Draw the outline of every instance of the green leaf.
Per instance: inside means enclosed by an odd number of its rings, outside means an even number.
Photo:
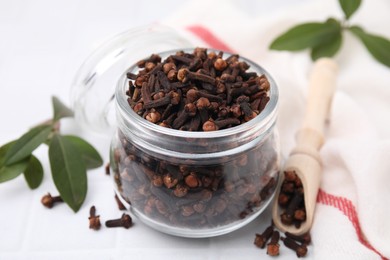
[[[389,67],[390,67],[390,41],[387,39],[383,37],[371,34],[366,32],[361,28],[357,26],[352,26],[350,29],[363,43],[368,50],[376,60],[377,60],[381,63]]]
[[[30,188],[33,189],[39,187],[43,179],[43,168],[40,162],[35,156],[31,155],[28,165],[25,171],[24,172],[24,176],[27,183]]]
[[[73,111],[61,102],[57,97],[53,96],[52,99],[53,108],[54,112],[53,120],[56,121],[57,121],[62,118],[69,117],[73,117],[74,115]]]
[[[345,15],[347,20],[351,17],[354,12],[358,9],[361,3],[361,0],[339,0],[339,3]]]
[[[332,57],[337,53],[341,46],[342,40],[342,34],[340,33],[335,35],[330,42],[327,42],[323,44],[317,46],[312,49],[311,53],[311,57],[313,61],[317,60],[318,58],[325,57]]]
[[[23,172],[24,172],[28,164],[29,158],[19,161],[16,163],[10,165],[6,165],[5,162],[5,156],[9,149],[14,145],[16,141],[15,141],[8,143],[1,147],[0,148],[0,183],[13,179],[17,177]]]
[[[28,158],[13,164],[5,166],[5,165],[0,166],[0,183],[8,181],[13,179],[17,177],[22,173],[23,173],[28,165]]]
[[[80,159],[81,155],[76,146],[74,146],[72,142],[62,136],[55,134],[53,137],[49,147],[49,156],[51,169],[54,182],[63,200],[76,212],[79,210],[83,202],[84,202],[87,191],[87,182],[86,169],[84,161]]]
[[[18,139],[7,152],[5,156],[5,164],[10,165],[22,160],[23,160],[31,155],[32,151],[36,149],[39,145],[45,142],[49,135],[52,129],[52,125],[40,125],[34,128],[33,128],[25,134]]]
[[[102,166],[103,162],[103,161],[100,155],[93,146],[84,140],[78,137],[74,136],[62,136],[69,141],[77,148],[81,155],[81,158],[84,162],[88,170],[89,169],[93,169]]]
[[[336,23],[328,21],[324,23],[315,23],[317,22],[301,24],[293,27],[283,34],[278,37],[271,43],[270,48],[276,50],[282,50],[295,51],[302,50],[306,48],[311,48],[323,44],[328,41],[341,31],[341,26],[337,21]],[[335,21],[334,19],[331,20]]]

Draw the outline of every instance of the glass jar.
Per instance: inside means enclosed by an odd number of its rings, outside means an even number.
[[[240,59],[250,65],[250,71],[266,75],[270,83],[269,102],[261,113],[253,119],[243,124],[227,129],[209,132],[198,132],[182,131],[163,127],[149,122],[135,113],[128,104],[126,93],[128,86],[127,72],[137,73],[138,69],[136,64],[123,71],[116,86],[114,102],[116,118],[110,153],[111,174],[116,191],[120,199],[138,219],[155,229],[170,234],[185,237],[210,237],[228,233],[245,225],[257,217],[267,206],[274,196],[279,177],[280,162],[278,133],[275,127],[278,102],[278,89],[273,79],[262,67],[251,61],[241,57]],[[157,52],[163,59],[177,51]],[[137,59],[145,58],[156,52],[152,50],[147,54]],[[77,98],[82,101],[82,96],[78,92]]]
[[[152,227],[169,234],[188,237],[205,237],[223,234],[239,228],[257,217],[271,200],[278,179],[279,161],[279,151],[277,135],[274,127],[276,118],[278,94],[276,84],[264,69],[247,59],[240,58],[250,65],[252,71],[267,75],[271,85],[269,102],[264,110],[254,119],[241,125],[223,130],[208,132],[190,132],[161,127],[146,120],[135,113],[130,107],[125,93],[128,88],[126,73],[120,78],[115,95],[115,99],[118,130],[112,141],[110,161],[112,174],[118,194],[129,205],[132,212],[141,220]],[[158,54],[164,59],[178,50],[174,50]],[[137,74],[138,67],[133,65],[128,71]]]

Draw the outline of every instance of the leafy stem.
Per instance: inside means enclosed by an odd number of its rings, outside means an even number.
[[[270,45],[270,49],[277,50],[298,51],[310,48],[312,61],[322,57],[333,57],[340,49],[342,45],[343,34],[345,31],[349,31],[360,40],[375,59],[386,66],[390,67],[390,41],[384,37],[370,33],[360,27],[361,26],[351,25],[349,22],[350,17],[357,11],[361,4],[361,0],[339,0],[339,3],[343,11],[345,16],[344,20],[338,20],[334,18],[330,18],[323,22],[313,22],[296,25],[275,39]]]
[[[94,147],[84,140],[75,136],[65,136],[60,134],[60,119],[67,117],[73,117],[73,111],[67,107],[57,98],[53,96],[52,100],[53,106],[53,118],[46,121],[34,127],[18,139],[10,142],[0,147],[0,183],[14,179],[23,173],[28,186],[32,189],[39,187],[42,182],[44,174],[42,165],[38,158],[31,153],[42,144],[47,144],[49,147],[49,153],[50,165],[54,183],[64,201],[76,212],[79,210],[85,198],[87,191],[87,179],[86,170],[96,168],[101,166],[103,162],[101,157]]]

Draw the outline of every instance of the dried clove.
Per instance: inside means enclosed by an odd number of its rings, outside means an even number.
[[[271,256],[275,256],[279,255],[279,248],[280,246],[278,242],[279,242],[279,238],[280,236],[279,232],[275,230],[276,231],[273,231],[270,242],[267,245],[267,254]]]
[[[89,224],[89,228],[95,230],[99,230],[101,226],[100,220],[100,216],[98,215],[96,215],[96,210],[95,206],[91,206],[90,211]]]
[[[257,247],[262,248],[264,248],[268,240],[269,240],[273,233],[274,229],[272,225],[268,227],[260,234],[256,234],[256,237],[254,243]]]
[[[126,208],[122,202],[120,200],[117,195],[116,193],[114,197],[117,204],[119,210],[126,210]]]
[[[288,237],[284,238],[282,238],[282,240],[285,246],[295,251],[298,258],[306,256],[308,250],[306,245],[300,245],[293,240],[292,238]]]
[[[303,244],[308,245],[311,243],[311,238],[310,233],[306,233],[302,235],[298,236],[299,235],[295,235],[289,232],[287,232],[286,231],[285,236],[290,238]]]
[[[217,121],[209,120],[204,123],[202,127],[203,129],[203,131],[215,131],[226,127],[230,125],[237,125],[241,123],[237,118],[226,118],[228,119],[224,119]]]
[[[63,202],[62,198],[60,196],[56,196],[52,197],[50,193],[48,193],[42,197],[41,202],[44,206],[48,208],[52,208],[56,203]]]
[[[110,228],[115,227],[123,227],[127,229],[131,227],[132,225],[132,219],[130,216],[130,215],[123,213],[121,218],[112,220],[109,220],[105,222],[106,227]]]
[[[105,173],[106,175],[110,175],[110,165],[108,162],[105,167]]]

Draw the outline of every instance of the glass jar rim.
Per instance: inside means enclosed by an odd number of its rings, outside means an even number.
[[[277,112],[279,96],[278,86],[272,76],[261,66],[246,57],[239,56],[240,61],[244,61],[250,65],[249,70],[253,69],[257,72],[265,74],[270,84],[269,98],[270,98],[267,104],[261,113],[251,120],[242,124],[230,128],[213,131],[186,131],[163,127],[148,121],[143,118],[136,113],[133,110],[128,103],[125,93],[126,89],[125,88],[126,84],[119,80],[115,91],[115,99],[117,104],[117,108],[121,114],[127,120],[131,120],[135,122],[139,125],[148,130],[168,136],[182,138],[207,139],[222,138],[241,133],[256,126],[259,129],[267,130],[270,122],[275,120]],[[194,50],[194,48],[185,48],[183,49],[176,49],[158,53],[157,54],[163,57],[175,53],[180,50],[181,51],[189,52]],[[133,64],[123,75],[121,78],[124,78],[127,72],[136,69],[136,64]],[[206,49],[209,51],[219,52],[220,50],[209,48]],[[232,55],[235,53],[224,51],[224,55]]]

